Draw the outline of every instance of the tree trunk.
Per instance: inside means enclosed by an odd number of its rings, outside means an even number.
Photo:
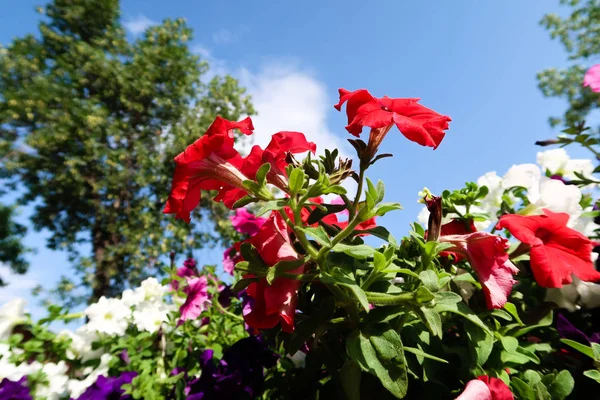
[[[108,244],[101,226],[101,222],[97,220],[92,229],[92,241],[95,266],[94,279],[92,285],[92,295],[89,300],[90,304],[96,302],[101,297],[106,295],[110,286],[110,280],[108,268],[109,266],[105,259],[106,250],[107,244]]]

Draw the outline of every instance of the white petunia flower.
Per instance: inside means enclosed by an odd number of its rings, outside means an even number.
[[[24,313],[24,309],[26,302],[23,298],[17,298],[3,305],[0,309],[0,341],[8,340],[12,333],[13,328],[26,320]]]
[[[548,288],[546,294],[545,301],[554,303],[561,308],[564,308],[572,312],[577,310],[582,307],[590,309],[600,307],[600,284],[582,281],[573,275],[573,283],[565,285],[561,288]]]
[[[592,175],[594,168],[592,161],[588,159],[571,159],[565,150],[560,148],[537,153],[537,162],[544,171],[548,171],[552,174],[559,174],[568,180],[578,179],[575,174],[575,172],[581,173],[584,176],[592,178]]]
[[[70,330],[64,330],[59,332],[58,336],[67,339],[71,339],[70,347],[66,352],[67,358],[72,360],[79,359],[83,362],[93,359],[98,359],[104,350],[100,349],[92,350],[92,343],[98,339],[98,332],[89,330],[87,325],[83,325],[74,332]]]
[[[124,305],[128,307],[134,307],[144,301],[144,294],[142,290],[137,290],[127,289],[122,292],[121,300]]]
[[[489,216],[487,227],[481,229],[486,229],[488,226],[497,221],[496,216],[501,207],[504,188],[502,185],[502,178],[497,175],[496,172],[489,172],[478,178],[477,182],[478,186],[486,186],[488,189],[488,193],[484,198],[480,200],[481,204],[480,207],[483,212]],[[479,223],[476,223],[476,227],[480,229],[477,225]]]
[[[503,189],[509,189],[513,187],[522,187],[526,189],[529,201],[535,203],[539,197],[539,188],[541,176],[540,168],[534,164],[521,164],[519,165],[513,165],[507,172],[502,179],[502,185]]]
[[[91,305],[84,311],[89,320],[87,324],[87,330],[94,331],[105,333],[111,335],[123,335],[127,329],[131,315],[131,309],[118,299],[106,299],[103,295],[97,303]]]
[[[574,185],[565,185],[562,181],[548,178],[541,175],[540,168],[533,164],[524,164],[512,166],[502,180],[502,188],[507,189],[514,187],[523,187],[527,189],[527,198],[531,204],[522,212],[525,214],[541,214],[543,207],[555,212],[564,212],[568,213],[573,221],[581,215],[582,209],[579,203],[582,196],[581,190]]]
[[[143,301],[163,302],[163,296],[167,293],[168,289],[167,287],[160,284],[156,278],[151,277],[141,282],[140,287],[135,290],[143,293]]]
[[[36,390],[36,397],[51,400],[56,400],[60,399],[67,394],[67,387],[69,379],[67,375],[68,367],[63,360],[58,363],[47,363],[42,366],[41,370],[46,375],[47,383],[43,384],[37,385]]]
[[[109,363],[112,358],[111,354],[103,354],[100,358],[100,362],[99,366],[95,369],[87,368],[83,372],[87,374],[87,377],[82,380],[78,380],[74,379],[69,380],[67,384],[67,390],[69,393],[71,398],[77,398],[83,394],[87,388],[96,382],[97,378],[101,375],[108,375],[108,367]]]
[[[133,313],[133,322],[140,331],[156,332],[159,328],[162,322],[166,322],[169,310],[165,305],[151,302],[142,302]]]

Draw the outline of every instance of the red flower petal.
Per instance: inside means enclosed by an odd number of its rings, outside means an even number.
[[[508,247],[507,240],[495,235],[485,232],[476,232],[466,235],[456,235],[440,236],[439,241],[451,243],[455,246],[449,250],[459,253],[468,259],[469,263],[477,274],[478,278],[482,285],[486,300],[488,309],[502,308],[506,302],[513,286],[516,282],[513,278],[514,274],[518,273],[518,269],[510,262],[506,251]]]
[[[530,255],[530,264],[535,278],[539,285],[548,288],[558,288],[573,281],[570,274],[574,274],[583,281],[595,281],[600,280],[600,272],[595,270],[591,257],[593,242],[584,235],[566,226],[569,218],[567,213],[554,213],[544,208],[544,215],[523,216],[519,215],[508,215],[502,216],[497,226],[498,229],[507,229],[520,241],[531,246]]]

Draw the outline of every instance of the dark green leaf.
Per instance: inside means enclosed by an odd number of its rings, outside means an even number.
[[[397,398],[402,398],[406,395],[408,387],[407,369],[402,342],[396,331],[386,324],[368,326],[364,331],[355,331],[350,334],[347,340],[346,346],[348,355],[365,371],[377,377],[388,391]]]
[[[340,371],[340,378],[344,392],[349,400],[360,400],[361,369],[359,365],[354,361],[349,359],[344,362]]]

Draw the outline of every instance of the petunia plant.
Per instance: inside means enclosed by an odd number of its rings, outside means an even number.
[[[102,298],[79,315],[51,306],[49,317],[36,323],[23,313],[21,302],[10,303],[0,314],[0,338],[7,342],[0,350],[0,393],[10,393],[14,398],[285,399],[333,398],[338,399],[402,398],[471,399],[565,399],[597,384],[597,334],[592,322],[575,311],[600,306],[600,291],[593,282],[600,279],[593,253],[596,248],[593,171],[581,160],[571,160],[563,150],[539,153],[538,164],[513,165],[502,177],[492,172],[458,189],[435,194],[425,188],[419,196],[424,208],[404,238],[380,224],[382,216],[402,209],[399,203],[387,198],[384,182],[369,179],[369,168],[376,163],[392,163],[385,136],[399,133],[405,137],[403,152],[417,145],[435,148],[441,146],[452,119],[420,104],[419,99],[375,97],[364,89],[352,91],[340,89],[337,110],[346,112],[349,140],[356,151],[355,159],[341,158],[337,149],[318,149],[301,132],[283,131],[273,134],[267,146],[247,149],[236,143],[236,130],[251,137],[255,129],[250,118],[235,122],[218,117],[204,134],[177,156],[172,188],[164,212],[187,222],[204,195],[230,208],[233,242],[223,253],[223,266],[203,266],[191,258],[178,267],[173,259],[166,280],[150,279],[112,299]],[[85,315],[88,320],[76,330],[54,334],[47,325],[54,321],[76,320]]]

